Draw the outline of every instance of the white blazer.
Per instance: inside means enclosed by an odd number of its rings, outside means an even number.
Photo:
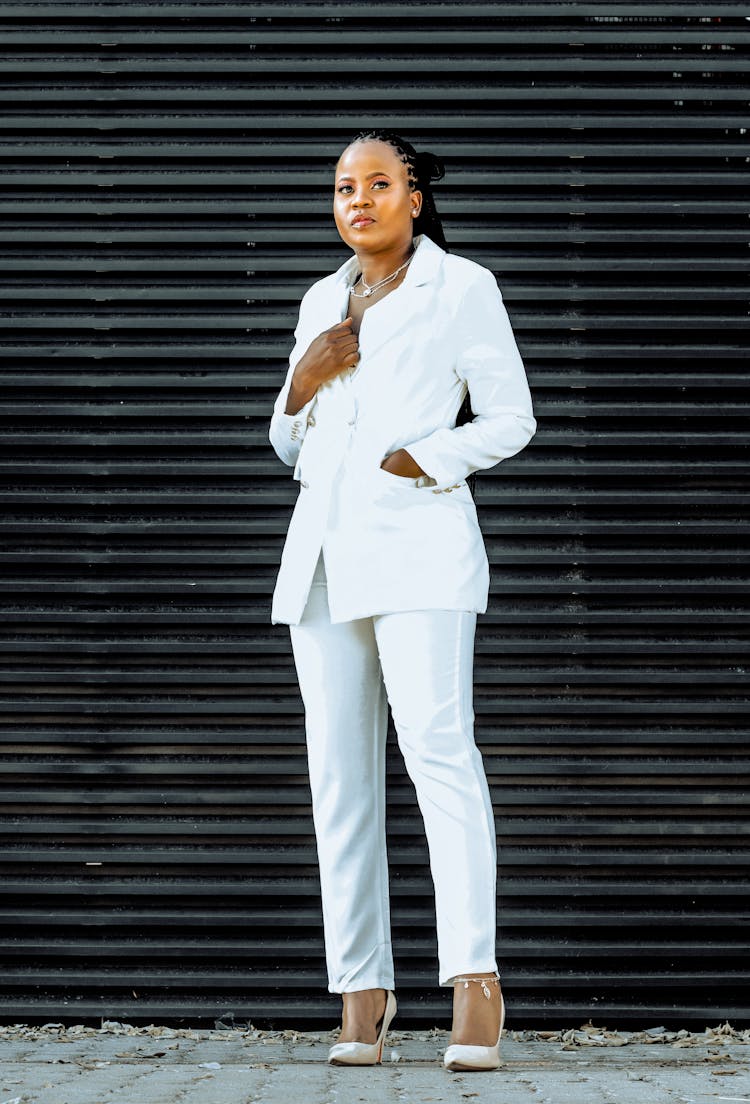
[[[348,315],[349,288],[359,269],[355,253],[334,272],[313,283],[302,298],[286,379],[275,401],[268,436],[277,456],[293,469],[300,488],[289,525],[272,600],[271,623],[299,624],[321,548],[327,576],[330,617],[332,624],[384,612],[431,608],[486,612],[489,592],[489,564],[473,498],[465,477],[520,452],[535,434],[536,422],[524,367],[494,273],[468,258],[446,252],[424,233],[415,237],[416,250],[400,286],[364,311],[358,338],[360,359],[355,368],[325,382],[296,414],[284,413],[294,368],[315,337]],[[389,473],[379,466],[384,457],[404,447],[427,475],[414,479]],[[468,388],[475,418],[462,426],[454,424]]]

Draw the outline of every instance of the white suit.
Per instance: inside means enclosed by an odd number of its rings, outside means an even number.
[[[316,335],[347,317],[350,285],[359,270],[354,254],[334,272],[312,284],[302,298],[286,379],[275,401],[268,434],[278,458],[293,467],[300,489],[289,526],[272,601],[271,623],[300,624],[321,548],[326,569],[331,624],[385,612],[435,608],[486,612],[489,592],[489,565],[467,476],[520,452],[537,430],[527,378],[494,273],[468,258],[446,252],[424,233],[415,237],[416,250],[400,286],[365,311],[358,336],[360,359],[355,368],[325,382],[297,414],[284,414],[294,368]],[[413,480],[381,469],[382,459],[404,447],[428,476]],[[468,387],[475,418],[461,427],[454,424]]]
[[[350,284],[358,271],[356,255],[311,287],[303,298],[287,378],[275,403],[270,429],[272,446],[300,482],[273,599],[271,621],[288,623],[305,714],[310,781],[320,872],[329,990],[337,993],[394,986],[385,819],[385,762],[388,704],[424,820],[435,890],[440,986],[450,986],[458,974],[496,971],[496,844],[492,805],[481,754],[474,741],[473,657],[476,614],[487,610],[489,565],[466,476],[521,450],[536,430],[524,369],[495,278],[485,267],[446,252],[422,234],[401,286],[364,312],[359,336],[360,362],[322,386],[297,414],[283,413],[294,368],[313,338],[347,315]],[[393,475],[379,467],[384,457],[403,446],[427,474],[416,479]],[[468,385],[475,417],[471,424],[454,425]]]

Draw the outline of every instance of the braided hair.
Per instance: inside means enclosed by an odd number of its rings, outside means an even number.
[[[436,154],[426,151],[416,151],[413,145],[401,136],[391,131],[380,129],[372,129],[359,131],[349,144],[362,141],[379,140],[391,146],[406,166],[408,183],[411,191],[418,190],[423,194],[420,212],[413,222],[413,236],[424,233],[445,251],[450,252],[445,236],[441,220],[437,211],[431,183],[442,179],[445,174],[445,164]],[[472,420],[474,416],[468,391],[456,417],[456,427]],[[473,495],[475,488],[475,472],[466,478]]]

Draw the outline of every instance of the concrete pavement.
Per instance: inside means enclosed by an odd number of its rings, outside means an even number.
[[[256,1029],[211,1030],[134,1026],[105,1021],[101,1028],[15,1025],[0,1027],[0,1104],[359,1104],[437,1104],[470,1101],[474,1104],[697,1104],[750,1103],[750,1030],[736,1031],[727,1023],[699,1033],[662,1031],[618,1032],[592,1026],[561,1032],[510,1031],[502,1037],[503,1068],[493,1072],[446,1072],[441,1063],[448,1036],[447,1030],[390,1031],[381,1066],[360,1068],[331,1067],[324,1060],[337,1032],[268,1031]]]

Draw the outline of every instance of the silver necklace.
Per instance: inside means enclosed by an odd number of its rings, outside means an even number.
[[[354,297],[363,298],[371,296],[373,293],[392,280],[409,264],[414,255],[415,251],[414,249],[409,257],[395,272],[371,286],[369,286],[362,272],[359,278],[350,286],[350,292]],[[353,290],[355,286],[361,281],[365,289],[361,294]]]

